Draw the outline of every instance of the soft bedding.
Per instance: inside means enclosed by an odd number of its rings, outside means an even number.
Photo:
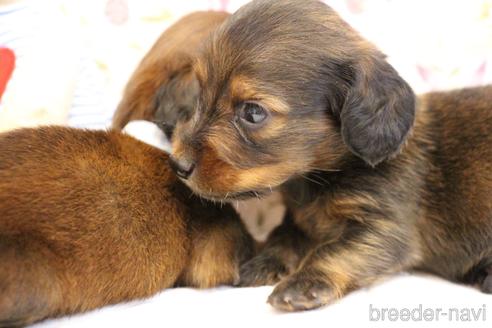
[[[35,325],[36,328],[118,327],[214,327],[219,328],[242,327],[395,327],[475,327],[490,327],[492,318],[492,300],[489,296],[471,288],[453,284],[433,277],[403,274],[377,285],[370,289],[355,292],[337,303],[318,310],[296,313],[281,313],[274,310],[265,302],[273,287],[243,288],[220,288],[209,290],[197,290],[181,288],[167,290],[149,299],[108,307],[80,315],[55,320],[51,320]],[[389,311],[404,314],[389,318]],[[410,314],[406,317],[406,308]],[[384,321],[382,315],[385,310]]]

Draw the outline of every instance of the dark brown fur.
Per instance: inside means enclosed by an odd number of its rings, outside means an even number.
[[[208,12],[196,12],[188,15],[179,20],[165,31],[146,55],[127,84],[123,98],[113,119],[113,128],[120,131],[130,120],[146,120],[156,123],[170,139],[177,120],[188,120],[194,109],[199,89],[192,67],[195,60],[201,51],[203,44],[214,30],[230,15],[223,12],[206,11]],[[254,199],[240,203],[236,202],[232,203],[245,223],[257,221],[259,212],[272,213],[269,201],[258,204]],[[280,194],[272,195],[271,199],[280,199]],[[273,210],[275,215],[279,208]]]
[[[319,1],[259,0],[246,5],[230,17],[212,36],[194,67],[200,87],[197,107],[190,121],[178,123],[173,140],[173,163],[194,163],[194,169],[184,182],[201,196],[216,200],[237,199],[282,190],[290,218],[273,233],[262,252],[241,268],[242,285],[260,285],[280,282],[268,300],[274,307],[284,310],[310,309],[330,303],[355,289],[367,286],[382,278],[403,270],[421,269],[451,280],[481,285],[482,291],[491,292],[492,233],[492,87],[487,87],[432,94],[417,99],[408,85],[386,61],[385,56],[350,27],[329,7]],[[267,111],[268,117],[261,126],[253,128],[242,122],[240,114],[246,102],[258,104]]]
[[[177,180],[168,167],[168,156],[159,150],[118,132],[89,131],[58,127],[47,127],[36,129],[23,129],[0,135],[0,327],[28,324],[45,318],[85,311],[106,305],[150,296],[163,289],[176,284],[203,288],[232,283],[238,278],[238,266],[250,256],[252,243],[233,209],[227,205],[221,208],[197,199]]]
[[[127,84],[124,94],[113,119],[113,127],[120,131],[130,120],[147,120],[161,123],[166,133],[171,133],[173,127],[178,119],[187,118],[194,107],[198,90],[198,86],[191,68],[194,58],[199,51],[203,42],[215,28],[221,24],[229,15],[227,12],[195,12],[182,18],[166,30],[143,59]]]

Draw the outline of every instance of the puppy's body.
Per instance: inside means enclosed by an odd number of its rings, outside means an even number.
[[[119,131],[131,120],[137,120],[141,119],[162,122],[171,127],[175,124],[178,119],[188,117],[194,106],[199,89],[191,68],[193,59],[199,51],[203,42],[229,15],[227,12],[196,12],[183,17],[164,32],[143,59],[130,79],[125,89],[124,94],[113,119],[113,127]]]
[[[348,293],[401,270],[419,269],[429,271],[455,281],[480,284],[483,291],[492,292],[491,258],[492,252],[492,87],[430,94],[418,100],[409,86],[385,60],[385,56],[350,27],[330,8],[319,1],[257,0],[239,9],[213,34],[194,66],[200,89],[196,111],[188,122],[178,122],[173,139],[172,165],[188,186],[201,196],[216,200],[237,199],[280,190],[289,209],[285,222],[273,232],[261,253],[241,267],[241,284],[248,285],[279,283],[268,300],[272,305],[282,310],[304,310],[330,303]]]
[[[231,207],[218,208],[199,201],[177,180],[167,167],[167,154],[121,133],[77,130],[66,128],[48,127],[37,129],[23,129],[0,135],[0,263],[0,326],[24,325],[44,318],[89,310],[109,304],[145,297],[176,284],[203,287],[232,283],[236,277],[236,266],[249,255],[250,241]]]
[[[492,146],[492,86],[450,92],[434,93],[422,96],[413,131],[399,155],[373,168],[366,165],[355,156],[348,156],[338,166],[339,172],[313,172],[305,178],[292,179],[282,187],[284,196],[297,224],[306,235],[319,242],[333,242],[351,231],[355,234],[374,225],[381,229],[382,236],[371,236],[364,242],[367,248],[363,254],[367,261],[375,261],[379,255],[375,247],[374,254],[370,254],[370,243],[385,242],[394,261],[399,261],[401,266],[384,268],[381,274],[411,268],[423,269],[455,281],[482,282],[478,280],[470,281],[470,275],[476,276],[477,270],[486,275],[484,263],[492,263]],[[377,278],[377,272],[367,272],[361,267],[351,288],[366,285],[365,279],[370,280]],[[365,260],[352,253],[346,255],[346,272],[351,272]],[[349,250],[341,250],[339,257]]]
[[[419,151],[422,153],[424,170],[419,176],[423,183],[419,199],[423,209],[418,221],[422,259],[420,267],[453,280],[477,282],[473,277],[483,279],[487,272],[487,266],[492,266],[492,85],[487,87],[466,89],[458,91],[435,93],[424,96],[422,100],[421,112],[416,123],[414,136],[409,141],[409,151],[404,152],[403,160],[407,157],[418,164],[419,158],[411,153]],[[492,281],[489,281],[481,287],[492,293]],[[475,275],[480,271],[480,278]]]

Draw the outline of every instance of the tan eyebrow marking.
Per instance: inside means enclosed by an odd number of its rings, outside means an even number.
[[[240,75],[232,78],[229,84],[230,96],[234,101],[249,101],[256,102],[271,111],[281,114],[285,114],[289,112],[290,108],[281,98],[262,92],[258,86],[258,83],[252,79]]]

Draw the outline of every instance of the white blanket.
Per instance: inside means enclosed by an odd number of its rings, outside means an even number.
[[[298,328],[325,327],[447,327],[492,327],[492,296],[484,294],[475,289],[450,283],[433,277],[403,274],[370,288],[354,292],[336,303],[317,310],[298,313],[281,313],[273,309],[265,302],[273,287],[245,288],[220,288],[208,290],[196,290],[185,288],[169,289],[149,299],[111,306],[84,314],[44,322],[35,326],[36,328],[119,327],[212,327],[216,328],[257,327],[294,327]],[[388,312],[393,312],[404,313],[395,321],[389,321]],[[405,317],[406,308],[410,316]],[[382,314],[385,310],[383,321]]]

